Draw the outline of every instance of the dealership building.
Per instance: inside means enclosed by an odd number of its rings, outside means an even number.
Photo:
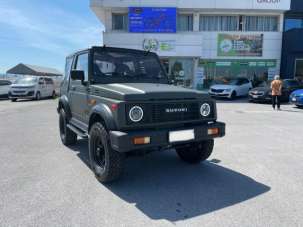
[[[237,77],[244,77],[254,80],[264,80],[271,79],[276,74],[280,72],[283,30],[284,32],[284,13],[290,10],[291,0],[218,0],[212,1],[190,0],[91,0],[90,5],[96,15],[105,26],[103,37],[104,44],[108,46],[146,50],[150,50],[158,53],[165,68],[172,79],[179,85],[199,89],[205,89],[215,80]]]
[[[295,77],[299,80],[303,81],[303,0],[291,0],[291,9],[285,13],[284,20],[283,48],[282,49],[281,74],[286,78],[291,78]]]

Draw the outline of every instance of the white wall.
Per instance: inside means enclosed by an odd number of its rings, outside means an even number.
[[[118,7],[141,6],[157,6],[164,7],[162,6],[171,7],[183,8],[196,9],[255,9],[278,10],[284,11],[290,9],[290,4],[291,0],[91,0],[91,6],[96,7]]]
[[[175,42],[175,50],[168,52],[158,52],[159,56],[170,57],[190,57],[210,59],[276,59],[278,67],[280,64],[282,41],[283,21],[283,12],[290,9],[290,0],[208,0],[210,1],[202,0],[91,0],[91,7],[99,19],[104,23],[106,30],[103,37],[105,45],[118,47],[138,49],[143,49],[143,39],[155,39],[165,41],[169,40]],[[127,13],[130,6],[138,6],[173,7],[177,7],[179,12],[186,12],[194,14],[194,32],[178,32],[175,34],[167,34],[159,33],[155,34],[149,33],[133,33],[112,31],[112,12],[116,12]],[[280,16],[280,21],[279,32],[199,32],[199,13],[220,14],[253,15],[275,15]],[[264,34],[263,51],[263,57],[217,57],[217,39],[218,33],[243,34]]]
[[[104,33],[104,43],[109,46],[120,47],[122,48],[143,49],[143,43],[144,39],[156,39],[160,41],[170,40],[175,42],[176,46],[175,51],[167,52],[158,52],[159,56],[171,57],[169,56],[186,57],[194,57],[208,59],[274,59],[278,60],[278,65],[280,64],[282,40],[282,32],[265,32],[261,33],[251,32],[196,32],[188,33],[166,34],[153,34],[131,33],[123,33],[114,32],[110,33]],[[230,34],[251,34],[249,35],[264,34],[263,49],[263,57],[217,57],[217,38],[219,33]]]

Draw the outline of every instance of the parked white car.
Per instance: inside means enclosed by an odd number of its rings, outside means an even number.
[[[238,78],[234,79],[228,80],[224,82],[223,81],[211,86],[209,90],[209,94],[213,97],[221,97],[225,98],[234,99],[237,97],[243,96],[247,96],[249,92],[252,88],[252,83],[246,78]]]
[[[52,97],[54,98],[56,95],[54,83],[52,79],[47,77],[44,77],[35,76],[31,77],[27,77],[18,79],[11,85],[9,92],[9,98],[14,102],[18,99],[31,99],[40,100],[41,98]]]
[[[10,88],[11,83],[12,85],[11,81],[7,80],[0,80],[0,98],[6,98],[8,97],[8,93]]]

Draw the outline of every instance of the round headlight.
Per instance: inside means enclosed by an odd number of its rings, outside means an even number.
[[[129,116],[130,120],[134,122],[138,122],[142,120],[143,116],[143,112],[142,108],[138,106],[135,106],[131,108],[129,112]]]
[[[209,104],[207,103],[205,103],[201,105],[200,109],[200,113],[203,117],[207,117],[209,116],[211,112],[211,108]]]

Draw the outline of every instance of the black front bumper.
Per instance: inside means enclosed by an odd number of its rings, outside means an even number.
[[[249,100],[259,102],[268,102],[272,100],[272,97],[268,95],[264,95],[255,97],[253,95],[249,94]]]
[[[214,123],[201,125],[190,127],[167,129],[154,130],[142,131],[122,132],[118,131],[110,131],[110,139],[112,148],[120,152],[127,152],[135,150],[147,149],[160,148],[179,145],[206,140],[222,137],[225,135],[225,123],[219,122]],[[169,140],[169,131],[175,131],[190,130],[193,129],[195,137],[193,140],[170,143]],[[132,140],[136,137],[150,137],[150,143],[145,145],[135,145]],[[219,133],[215,135],[208,135],[208,129],[212,129],[215,128],[219,128]]]
[[[9,98],[32,98],[36,97],[34,95],[35,92],[34,91],[30,91],[24,94],[23,93],[21,94],[12,94],[10,91],[8,94]]]

